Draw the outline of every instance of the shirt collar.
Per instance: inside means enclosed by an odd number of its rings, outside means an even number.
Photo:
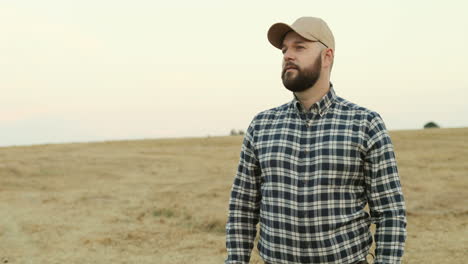
[[[323,116],[336,98],[337,97],[332,84],[330,82],[330,88],[328,92],[318,101],[311,106],[310,111],[321,116]],[[294,96],[294,98],[292,101],[292,106],[300,112],[303,112],[303,107],[299,100],[297,98],[293,92]]]

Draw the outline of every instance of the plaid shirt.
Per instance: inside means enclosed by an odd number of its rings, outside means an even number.
[[[268,263],[354,263],[365,258],[372,243],[372,235],[369,228],[371,222],[376,223],[376,258],[374,263],[401,263],[406,235],[406,212],[392,143],[381,117],[376,113],[354,104],[336,95],[332,85],[329,92],[307,112],[302,111],[301,105],[297,99],[278,107],[262,112],[255,116],[246,133],[242,147],[238,169],[231,192],[228,221],[226,227],[226,244],[228,252],[226,263],[249,263],[256,233],[256,225],[260,221],[260,239],[257,246],[261,256]],[[366,203],[370,209],[370,215],[365,211]]]

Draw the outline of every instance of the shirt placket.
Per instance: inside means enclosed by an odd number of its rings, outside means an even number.
[[[310,112],[297,111],[301,119],[302,123],[301,127],[300,140],[301,143],[299,157],[299,164],[302,169],[299,175],[298,187],[300,191],[303,195],[303,200],[298,209],[299,213],[298,213],[301,220],[301,224],[305,227],[305,233],[306,237],[310,231],[308,227],[310,214],[309,213],[309,209],[306,205],[310,202],[308,198],[310,195],[308,192],[310,181],[310,173],[311,175],[310,166],[310,153],[313,141],[315,143],[313,128],[314,130],[314,123],[318,114],[317,107],[318,106],[314,105]],[[310,247],[310,242],[305,239],[303,242],[305,247],[308,248]]]
[[[298,185],[299,191],[302,195],[303,199],[299,204],[298,213],[301,220],[301,224],[306,228],[308,224],[308,220],[309,214],[307,205],[309,193],[308,192],[309,178],[310,170],[309,172],[310,155],[312,136],[313,136],[311,132],[313,125],[315,115],[312,111],[306,112],[300,111],[302,112],[298,112],[302,121],[301,125],[300,142],[299,165],[301,168],[299,176]],[[310,243],[303,241],[305,247],[308,248]],[[308,231],[306,229],[305,231],[306,235]]]

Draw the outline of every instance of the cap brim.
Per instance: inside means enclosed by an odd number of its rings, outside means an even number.
[[[272,25],[268,31],[268,32],[267,36],[270,43],[275,47],[279,49],[283,48],[282,47],[282,43],[283,39],[287,32],[293,30],[290,26],[284,23],[277,23],[273,25]]]
[[[302,37],[308,40],[313,41],[320,41],[306,32],[301,32],[301,30],[298,30],[287,24],[283,23],[277,23],[273,25],[272,25],[268,31],[268,34],[267,34],[269,42],[275,47],[279,49],[283,49],[282,48],[283,43],[282,43],[285,36],[288,32],[293,31],[295,32]]]

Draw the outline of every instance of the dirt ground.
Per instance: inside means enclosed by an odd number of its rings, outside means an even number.
[[[241,137],[212,137],[210,138],[120,141],[91,143],[61,144],[0,148],[0,263],[161,263],[165,264],[188,263],[222,263],[226,255],[224,231],[230,189],[239,157]],[[403,263],[465,263],[468,257],[468,128],[458,128],[390,132],[395,145],[401,179],[408,209],[408,236]],[[255,250],[250,263],[261,263]]]

